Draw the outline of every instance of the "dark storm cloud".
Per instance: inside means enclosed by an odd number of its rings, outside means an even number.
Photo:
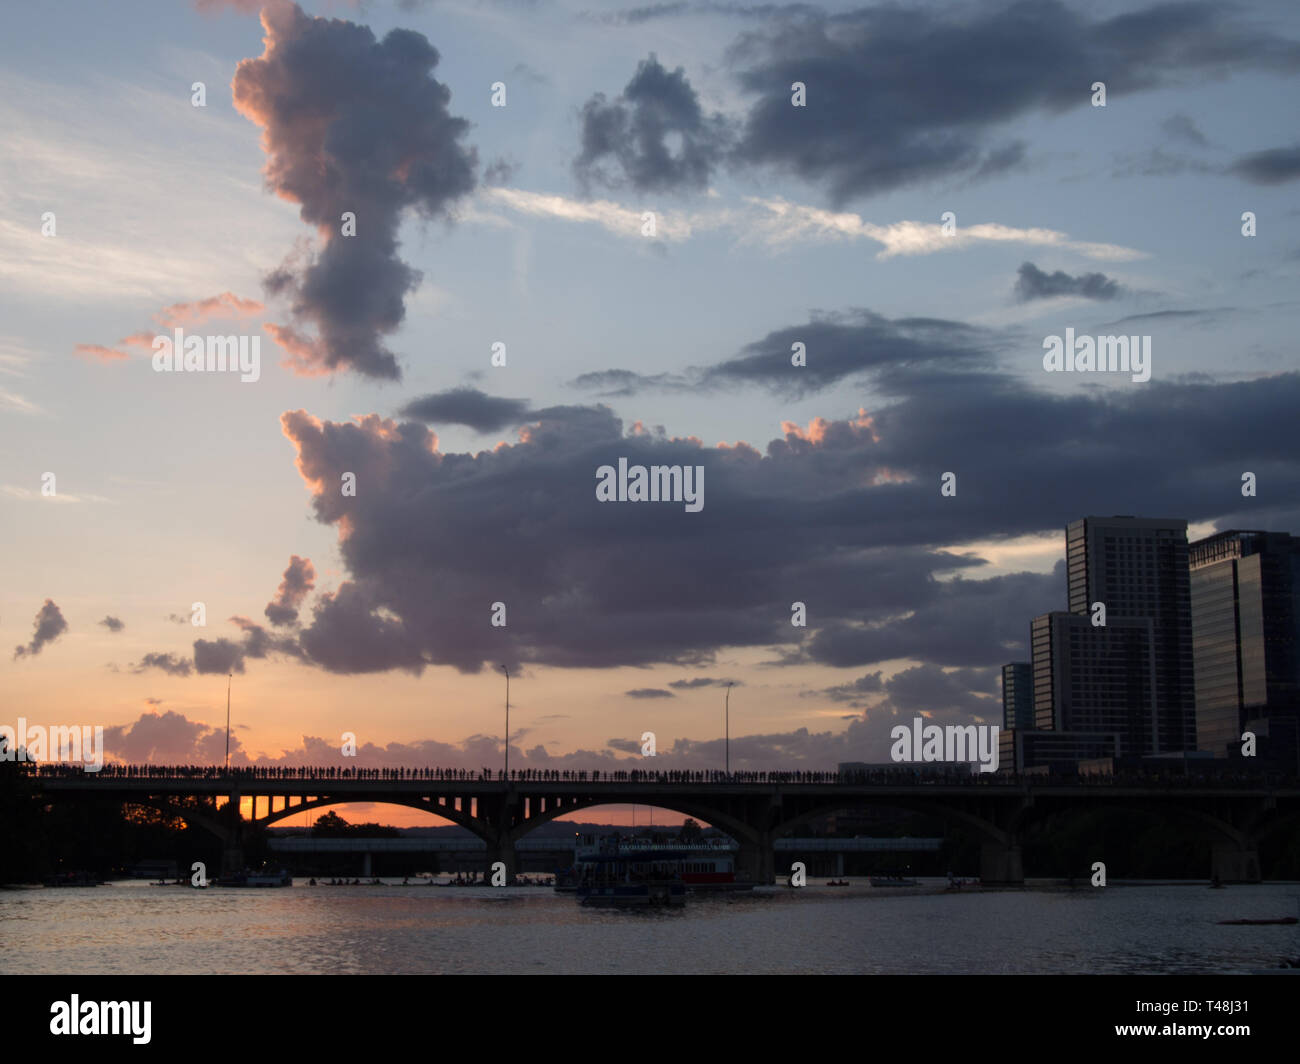
[[[106,615],[98,624],[107,628],[112,632],[116,633],[124,629],[125,625],[123,621],[110,615]]]
[[[597,184],[615,188],[627,184],[640,193],[706,189],[714,167],[723,155],[732,133],[728,121],[720,115],[706,116],[681,66],[669,73],[652,54],[639,64],[636,72],[620,96],[609,102],[603,94],[596,94],[583,106],[581,152],[574,162],[574,172],[585,189]]]
[[[855,198],[934,179],[964,178],[1010,166],[1018,157],[1014,145],[999,142],[1011,123],[1039,111],[1056,112],[1089,105],[1092,82],[1105,81],[1110,97],[1179,83],[1189,76],[1216,76],[1242,71],[1296,72],[1300,67],[1300,44],[1253,26],[1241,11],[1210,3],[1168,3],[1097,20],[1052,0],[1028,0],[1000,6],[917,8],[884,5],[840,14],[786,18],[740,38],[731,50],[742,87],[756,96],[731,161],[784,168],[825,187],[837,207]],[[798,81],[807,85],[807,107],[791,106],[791,84]]]
[[[1230,167],[1230,171],[1255,184],[1262,185],[1271,185],[1284,183],[1300,178],[1300,145],[1290,147],[1266,150],[1245,155],[1240,158]]]
[[[223,637],[215,640],[196,640],[193,649],[195,670],[200,674],[228,674],[233,672],[244,673],[245,651],[242,645]]]
[[[670,691],[664,689],[654,688],[640,688],[626,691],[624,696],[635,699],[653,699],[672,698],[676,696]]]
[[[1019,268],[1015,291],[1016,298],[1024,302],[1061,296],[1079,296],[1093,300],[1104,301],[1116,298],[1123,290],[1119,283],[1103,274],[1098,272],[1073,276],[1059,270],[1049,274],[1039,268],[1031,262],[1026,262]]]
[[[171,653],[152,652],[144,655],[138,663],[131,667],[133,672],[139,673],[152,669],[157,669],[170,675],[179,676],[189,676],[194,668],[189,660],[176,656]]]
[[[1000,715],[1000,699],[996,693],[998,670],[992,668],[944,670],[932,665],[924,665],[906,669],[892,676],[885,686],[892,706],[904,713],[924,711],[947,710],[970,716],[987,716]]]
[[[814,418],[806,427],[790,423],[761,450],[746,444],[717,448],[624,424],[604,407],[555,407],[521,429],[518,442],[475,454],[442,453],[426,426],[366,416],[349,423],[324,423],[299,410],[282,416],[318,521],[336,526],[347,580],[319,602],[299,642],[312,662],[339,673],[448,664],[468,672],[499,661],[575,668],[655,664],[708,665],[722,647],[775,648],[781,662],[861,667],[906,657],[939,666],[988,667],[1023,656],[1031,616],[1064,605],[1064,574],[1016,573],[978,580],[982,561],[959,546],[1057,529],[1083,514],[1152,513],[1287,529],[1300,521],[1300,466],[1295,457],[1294,409],[1300,398],[1298,373],[1227,384],[1164,380],[1160,366],[1167,336],[1156,332],[1153,381],[1059,395],[981,365],[981,351],[912,365],[888,378],[890,402],[846,418]],[[630,464],[704,466],[705,506],[698,514],[668,503],[598,503],[595,470],[624,456]],[[1269,489],[1247,507],[1240,496],[1241,470],[1254,470]],[[357,473],[359,494],[343,497],[337,487],[342,470]],[[808,628],[791,626],[791,602],[807,605]],[[1007,354],[1040,369],[1040,346]],[[939,494],[941,473],[957,473],[957,496]],[[507,626],[492,626],[493,602],[506,605]]]
[[[925,368],[955,370],[988,368],[999,345],[998,337],[984,330],[953,321],[926,318],[890,319],[866,310],[821,315],[806,323],[772,332],[762,339],[746,346],[739,355],[701,372],[701,382],[710,387],[730,387],[742,383],[760,384],[779,394],[795,397],[813,393],[847,378],[882,371],[897,373]],[[792,345],[797,342],[805,344],[806,366],[792,365]]]
[[[709,367],[693,367],[682,373],[642,374],[621,368],[581,374],[569,386],[598,391],[602,397],[622,397],[649,391],[733,390],[738,384],[760,385],[777,394],[794,399],[815,393],[848,378],[902,379],[915,372],[942,369],[950,371],[988,369],[1008,341],[990,331],[955,321],[927,318],[889,319],[864,309],[816,315],[809,322],[776,330],[744,347],[735,357]],[[797,366],[792,363],[795,342],[804,344],[805,365]]]
[[[68,630],[68,625],[59,608],[52,600],[47,598],[34,619],[34,635],[27,646],[17,645],[12,656],[15,660],[24,656],[34,656],[40,653],[43,648]]]
[[[440,55],[422,34],[395,28],[378,43],[369,29],[343,20],[310,17],[294,4],[269,5],[262,13],[267,39],[262,57],[240,61],[232,85],[236,109],[263,129],[267,185],[283,198],[301,204],[300,217],[316,229],[323,247],[305,267],[293,262],[267,276],[267,291],[292,297],[293,326],[267,326],[289,353],[291,368],[308,375],[350,368],[368,377],[398,379],[402,372],[383,339],[400,327],[405,315],[404,298],[420,282],[420,275],[397,257],[399,225],[404,212],[412,208],[427,219],[443,216],[451,203],[475,188],[476,153],[460,144],[469,124],[449,113],[450,90],[431,76]],[[342,213],[356,214],[356,236],[341,235]],[[316,328],[315,338],[303,333],[303,325]]]
[[[295,623],[298,618],[298,611],[303,601],[313,588],[316,574],[314,567],[309,559],[293,555],[284,573],[283,578],[275,597],[265,608],[265,615],[273,625],[282,626]]]
[[[300,659],[305,657],[296,640],[290,637],[274,637],[263,627],[245,617],[233,616],[228,620],[243,632],[243,638],[239,642],[223,637],[213,640],[196,640],[193,645],[194,669],[197,674],[213,674],[244,673],[246,661],[250,659],[263,659],[273,652]]]
[[[913,611],[880,627],[833,620],[816,633],[804,649],[805,659],[842,668],[910,657],[949,666],[983,666],[1018,652],[1024,655],[1031,617],[1051,609],[1064,609],[1065,580],[1063,567],[1053,574],[1018,573],[990,580],[948,580],[913,589]]]
[[[420,397],[407,404],[401,411],[401,416],[435,425],[460,424],[481,432],[492,432],[521,424],[529,414],[530,404],[525,400],[494,397],[474,388],[464,387]]]

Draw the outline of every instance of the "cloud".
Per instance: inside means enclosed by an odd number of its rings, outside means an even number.
[[[169,328],[197,324],[214,319],[226,319],[242,317],[255,317],[264,312],[264,305],[255,300],[243,299],[228,290],[215,296],[188,303],[183,302],[169,305],[153,316],[160,325]]]
[[[762,385],[777,393],[793,397],[814,393],[840,381],[869,374],[890,376],[932,368],[953,372],[989,368],[1002,341],[991,332],[956,321],[928,318],[888,319],[873,312],[861,309],[817,316],[801,325],[775,330],[762,339],[748,344],[737,356],[703,370],[699,375],[703,386],[727,388],[746,383]],[[796,366],[791,362],[796,342],[805,345],[806,366]]]
[[[526,400],[493,397],[473,388],[463,387],[421,397],[410,402],[401,410],[401,416],[433,424],[457,424],[469,427],[478,432],[492,432],[521,424],[528,416],[530,405]]]
[[[1076,296],[1099,301],[1112,300],[1122,293],[1123,289],[1119,283],[1101,273],[1091,273],[1073,276],[1059,270],[1051,274],[1046,273],[1031,262],[1024,262],[1019,269],[1015,290],[1016,297],[1022,302],[1064,296]]]
[[[512,180],[519,170],[519,164],[502,158],[496,158],[484,168],[483,183],[487,186],[504,186]]]
[[[291,297],[293,325],[277,336],[291,339],[289,367],[306,374],[351,369],[371,378],[399,380],[402,371],[384,339],[402,325],[405,296],[419,285],[421,275],[397,257],[399,225],[405,212],[413,209],[426,218],[445,217],[452,202],[475,189],[476,152],[461,143],[470,123],[449,113],[450,90],[431,76],[441,56],[420,33],[395,28],[378,43],[370,29],[344,20],[309,17],[293,3],[266,7],[261,16],[266,31],[264,55],[239,62],[232,84],[235,108],[263,129],[267,185],[282,198],[301,205],[300,217],[317,230],[321,248],[304,266],[290,261],[267,277],[268,292]],[[342,236],[342,213],[355,214],[356,235]],[[305,326],[315,327],[315,339],[303,332]]]
[[[699,191],[707,187],[714,167],[722,157],[732,133],[728,121],[720,115],[706,116],[681,66],[669,73],[652,53],[642,62],[620,96],[609,102],[603,94],[596,94],[583,106],[581,150],[572,167],[584,189],[596,184],[617,188],[626,183],[639,192]]]
[[[695,391],[699,382],[685,375],[662,373],[649,375],[621,369],[610,369],[581,374],[571,382],[570,386],[594,391],[601,397],[615,397],[628,396],[651,389],[670,391]]]
[[[0,388],[0,406],[26,414],[38,414],[43,412],[37,404],[16,393]]]
[[[744,686],[741,682],[723,678],[698,677],[698,678],[680,680],[669,682],[668,687],[680,690],[690,690],[712,686],[720,687],[735,686]]]
[[[34,635],[27,646],[17,645],[13,655],[14,660],[24,656],[34,656],[40,653],[43,648],[67,631],[69,627],[59,608],[52,600],[47,598],[34,619]]]
[[[955,712],[964,716],[992,719],[1001,715],[1000,697],[993,690],[998,686],[998,670],[993,668],[944,670],[932,665],[923,665],[904,670],[892,676],[885,686],[892,706],[903,713],[930,712]]]
[[[278,626],[290,625],[297,621],[299,608],[314,586],[316,572],[310,560],[294,554],[291,558],[275,597],[265,608],[265,614],[272,624]]]
[[[746,116],[733,162],[784,169],[825,188],[834,204],[904,186],[985,176],[1017,163],[1016,144],[998,141],[1014,123],[1040,112],[1056,113],[1089,105],[1091,83],[1104,80],[1112,96],[1174,85],[1187,76],[1218,76],[1245,71],[1294,72],[1300,68],[1300,44],[1253,25],[1238,12],[1203,3],[1160,4],[1096,20],[1052,0],[1025,0],[999,7],[915,9],[887,6],[783,19],[741,37],[730,50],[742,88],[758,97]],[[791,85],[798,80],[807,84],[807,107],[791,107]]]
[[[255,300],[244,299],[227,290],[215,296],[193,301],[172,304],[153,314],[152,318],[159,328],[170,330],[178,327],[191,326],[215,319],[224,320],[261,315],[265,307]],[[120,347],[132,347],[152,352],[154,341],[159,334],[156,330],[142,330],[119,340],[114,348],[93,344],[76,344],[73,354],[106,362],[128,360],[132,356]]]
[[[820,9],[813,5],[800,3],[778,4],[743,4],[708,2],[687,3],[682,0],[646,5],[617,12],[594,13],[584,12],[579,16],[585,20],[614,25],[640,25],[650,21],[666,18],[691,15],[728,16],[747,18],[770,18],[775,16],[819,13]]]
[[[867,704],[861,700],[863,695],[881,693],[885,690],[880,670],[862,676],[851,682],[826,688],[820,694],[837,702],[848,702],[855,706],[861,707]],[[817,692],[806,692],[805,695],[815,695]]]
[[[130,667],[134,673],[141,673],[153,668],[174,676],[189,676],[193,670],[192,664],[189,660],[175,656],[171,653],[153,652],[144,655],[138,663]]]
[[[1059,249],[1097,260],[1128,261],[1146,257],[1144,252],[1119,245],[1073,240],[1065,232],[1038,227],[1024,228],[989,222],[962,224],[953,229],[940,223],[925,223],[907,220],[878,225],[853,212],[834,211],[790,202],[782,198],[745,196],[742,207],[712,208],[690,211],[656,210],[656,237],[664,243],[681,243],[704,231],[731,233],[738,246],[759,244],[776,253],[803,243],[821,244],[865,240],[880,245],[876,260],[963,250],[987,244],[1021,244]],[[480,201],[525,215],[600,226],[613,235],[645,242],[641,207],[629,208],[608,200],[583,201],[511,188],[482,188]],[[481,215],[480,220],[496,220],[494,215]]]
[[[1230,171],[1257,185],[1273,185],[1288,182],[1300,177],[1300,145],[1289,147],[1266,150],[1244,155],[1229,167]]]
[[[108,615],[98,623],[107,628],[112,632],[116,633],[124,629],[125,625],[123,621],[115,617]]]
[[[154,668],[175,676],[244,673],[247,660],[266,658],[273,653],[302,661],[305,656],[296,639],[272,635],[267,629],[244,616],[233,616],[228,620],[244,633],[240,641],[222,637],[212,640],[196,639],[192,648],[192,661],[170,653],[157,652],[146,654],[131,670],[137,674]],[[296,578],[315,577],[309,562],[294,555],[294,559],[306,563],[306,568],[296,570]],[[285,578],[295,567],[292,559]]]
[[[1178,140],[1200,147],[1207,147],[1209,142],[1194,121],[1184,113],[1178,113],[1171,116],[1162,123],[1161,127],[1171,139]]]
[[[104,750],[115,762],[169,764],[220,764],[225,760],[226,734],[224,729],[188,719],[182,714],[170,710],[162,713],[146,712],[130,724],[109,726],[104,729]],[[239,738],[232,733],[229,738],[232,760],[246,761]]]
[[[1294,455],[1293,409],[1300,398],[1300,374],[1287,373],[1229,384],[1172,380],[1159,367],[1167,336],[1157,329],[1153,381],[1060,394],[996,367],[988,354],[1007,338],[949,322],[888,321],[866,313],[849,318],[844,360],[834,356],[832,329],[809,346],[809,366],[827,356],[836,380],[865,365],[888,400],[854,413],[781,424],[782,435],[757,446],[744,442],[715,446],[625,423],[604,406],[551,407],[519,428],[516,440],[476,454],[444,452],[426,425],[369,415],[334,423],[298,410],[281,415],[316,521],[335,529],[346,579],[316,603],[298,642],[311,664],[342,674],[445,665],[470,673],[495,662],[588,668],[658,664],[709,666],[724,648],[767,648],[778,662],[862,668],[905,659],[946,668],[985,668],[1023,656],[1030,617],[1063,604],[1064,571],[979,577],[986,562],[960,545],[1040,533],[1089,513],[1157,513],[1278,528],[1300,525],[1300,466]],[[602,504],[595,498],[595,470],[624,456],[630,464],[703,466],[705,507],[694,515],[675,504]],[[766,382],[789,364],[788,330],[777,330],[715,380]],[[1248,509],[1221,485],[1239,483],[1241,469],[1267,470],[1271,494]],[[959,494],[946,499],[937,491],[943,471],[957,472]],[[342,470],[355,472],[361,490],[352,498],[337,490]],[[809,628],[790,626],[793,601],[808,603]],[[768,374],[748,360],[763,352],[780,361]],[[494,601],[507,607],[506,627],[490,624]],[[862,336],[892,344],[878,352]],[[1021,353],[1037,367],[1042,352]]]
[[[690,392],[730,390],[742,384],[760,385],[792,399],[815,393],[844,380],[874,377],[881,385],[929,369],[966,372],[990,368],[1006,341],[988,330],[956,321],[928,318],[889,319],[864,309],[814,315],[808,322],[776,330],[744,347],[738,355],[708,367],[691,367],[683,373],[642,374],[621,368],[580,374],[569,386],[600,391],[601,396],[628,396],[648,391]],[[799,366],[792,362],[796,344],[803,344],[806,365]]]
[[[193,645],[194,671],[199,674],[217,674],[244,673],[247,659],[263,659],[273,652],[300,659],[304,656],[296,640],[291,637],[273,637],[266,629],[245,617],[235,615],[228,620],[244,633],[242,641],[238,642],[222,637],[215,640],[196,640]]]
[[[1175,154],[1157,146],[1138,152],[1117,153],[1116,164],[1112,176],[1117,178],[1138,176],[1151,177],[1168,177],[1185,173],[1208,174],[1220,174],[1223,168],[1183,155]]]
[[[265,4],[276,2],[276,0],[194,0],[194,8],[204,14],[214,14],[229,9],[241,14],[256,14]]]
[[[635,699],[651,699],[674,698],[674,694],[670,691],[659,688],[640,688],[626,691],[624,696]]]

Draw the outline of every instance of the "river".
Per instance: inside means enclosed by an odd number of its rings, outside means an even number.
[[[1203,885],[1116,885],[1072,890],[1034,886],[1021,890],[943,893],[938,879],[919,889],[874,890],[863,882],[847,887],[767,888],[745,896],[692,898],[682,910],[641,912],[591,910],[542,888],[447,888],[387,881],[381,886],[311,887],[299,879],[291,889],[160,888],[136,881],[98,887],[0,891],[0,928],[8,944],[0,954],[1,974],[701,973],[1230,973],[1277,966],[1282,958],[1300,956],[1300,926],[1220,926],[1219,919],[1295,916],[1300,885],[1287,883],[1208,889]]]

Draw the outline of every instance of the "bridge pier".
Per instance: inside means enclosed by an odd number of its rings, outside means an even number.
[[[223,841],[221,876],[227,877],[236,875],[243,871],[245,864],[242,844],[241,793],[236,791],[231,794],[229,803],[226,808],[227,827]]]
[[[1214,845],[1212,849],[1212,877],[1222,883],[1258,883],[1262,880],[1257,852],[1256,848],[1229,844],[1227,845]]]
[[[493,863],[500,861],[505,865],[507,885],[514,885],[517,868],[517,858],[513,840],[503,834],[494,840],[487,840],[485,876],[491,881]]]
[[[743,876],[756,885],[772,885],[775,881],[775,865],[774,836],[771,831],[763,831],[753,840],[738,840],[740,844],[736,856],[736,870],[739,877]]]
[[[981,848],[981,884],[986,885],[1023,885],[1024,878],[1021,848],[1016,842],[1004,843],[995,842],[983,844]]]
[[[362,874],[367,879],[372,878],[372,854],[368,851],[363,854],[363,867]]]

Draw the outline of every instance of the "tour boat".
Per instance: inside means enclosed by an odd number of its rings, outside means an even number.
[[[753,890],[753,883],[738,880],[734,868],[734,855],[724,842],[654,844],[633,841],[626,842],[612,836],[597,843],[590,835],[576,849],[573,869],[556,874],[555,888],[557,892],[572,892],[591,903],[621,904],[620,898],[627,897],[630,904],[663,902],[681,904],[687,891],[694,893],[715,893]],[[655,882],[670,889],[647,889]]]
[[[595,845],[580,846],[576,849],[572,876],[576,898],[581,905],[635,907],[658,905],[685,905],[687,887],[683,877],[683,870],[690,847],[626,843],[612,836]]]

